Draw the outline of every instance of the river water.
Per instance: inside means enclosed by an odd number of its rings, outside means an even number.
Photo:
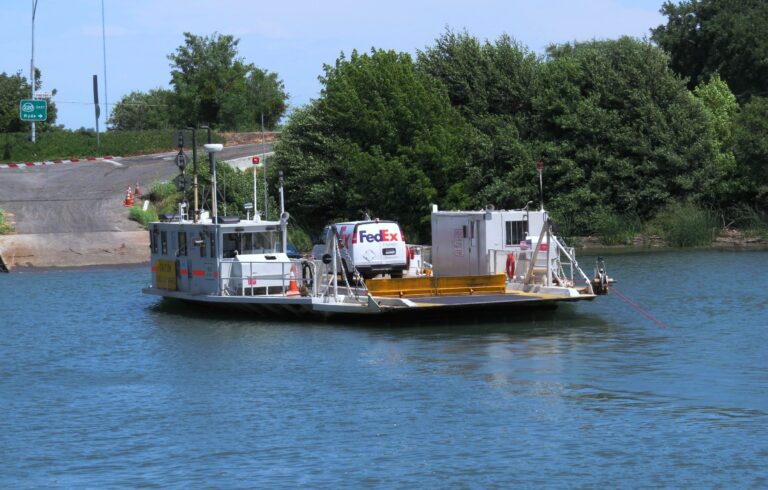
[[[297,487],[327,488],[392,487],[693,487],[768,488],[768,252],[689,251],[612,255],[607,262],[621,292],[666,326],[638,313],[616,294],[551,311],[391,323],[268,320],[243,316],[232,317],[163,302],[138,291],[150,281],[145,267],[11,273],[0,278],[0,487]]]

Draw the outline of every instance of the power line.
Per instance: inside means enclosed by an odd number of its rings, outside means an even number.
[[[115,105],[128,106],[134,106],[157,107],[169,107],[169,104],[156,104],[134,103],[118,102],[117,104],[113,104],[113,109]],[[64,104],[87,105],[93,105],[93,102],[69,101],[65,101],[57,100],[55,101],[51,101],[57,104]]]

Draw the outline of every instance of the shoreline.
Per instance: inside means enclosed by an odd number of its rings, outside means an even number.
[[[47,272],[76,269],[124,268],[145,266],[150,263],[149,248],[149,237],[147,231],[115,232],[67,233],[13,235],[0,235],[0,272]],[[732,236],[719,237],[709,245],[693,247],[671,247],[658,240],[644,240],[628,245],[604,245],[599,243],[599,237],[582,237],[576,239],[579,245],[574,247],[580,255],[610,255],[626,253],[652,253],[656,252],[717,250],[724,251],[761,251],[768,250],[768,240],[760,238],[736,238]]]
[[[0,271],[10,272],[20,268],[26,269],[44,270],[97,266],[109,266],[114,265],[123,266],[149,263],[149,234],[143,231],[112,231],[77,233],[53,233],[4,235],[0,236]]]
[[[575,243],[574,248],[581,253],[591,254],[599,252],[601,253],[646,251],[650,252],[658,251],[695,250],[768,250],[768,237],[753,236],[747,236],[739,230],[730,229],[723,231],[708,244],[688,247],[678,247],[669,245],[659,236],[636,235],[631,244],[606,245],[601,243],[599,236],[574,237],[570,238]]]

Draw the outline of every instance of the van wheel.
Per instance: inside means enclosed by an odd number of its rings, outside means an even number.
[[[393,279],[401,279],[403,276],[403,272],[401,271],[394,271],[390,273],[390,277]]]

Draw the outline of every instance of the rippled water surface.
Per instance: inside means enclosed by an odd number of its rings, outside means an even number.
[[[609,271],[620,279],[619,290],[667,325],[666,329],[634,310],[615,295],[550,311],[399,323],[299,322],[222,315],[167,303],[139,293],[150,277],[146,268],[11,273],[0,278],[0,487],[94,487],[117,486],[200,487],[511,487],[768,487],[768,252],[729,252],[703,251],[609,256]]]

